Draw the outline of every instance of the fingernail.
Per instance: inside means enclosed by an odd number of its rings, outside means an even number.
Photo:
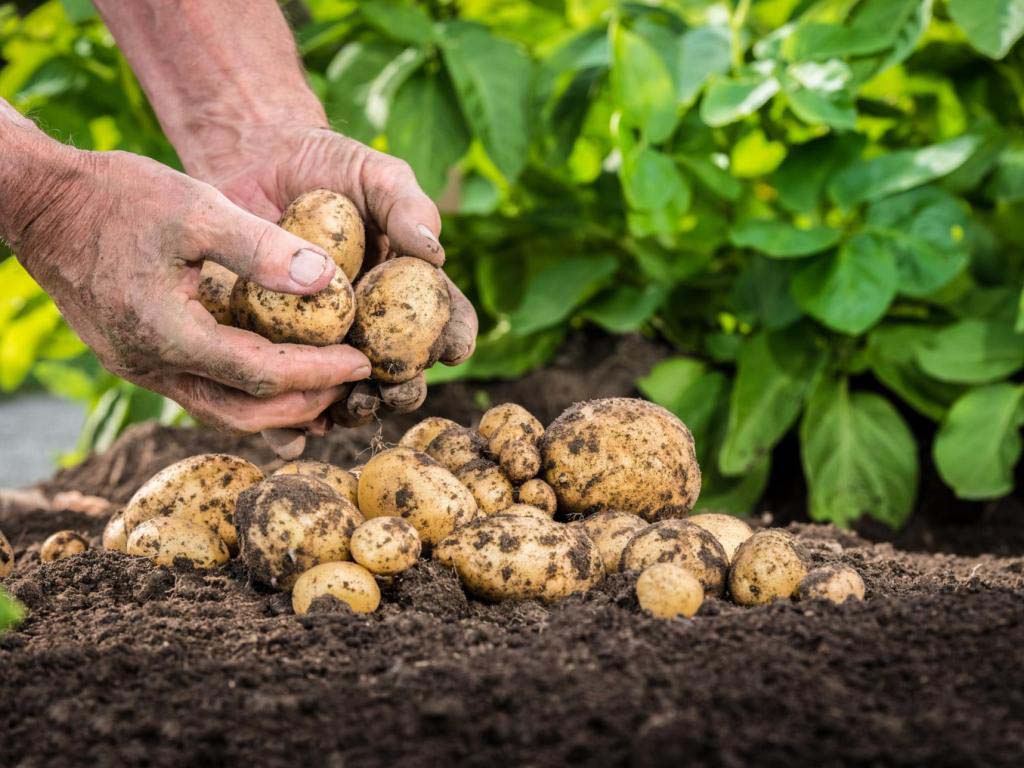
[[[290,275],[293,281],[303,286],[307,286],[316,282],[324,272],[327,266],[327,256],[308,249],[301,249],[293,256],[290,266]]]
[[[435,234],[426,226],[422,224],[417,224],[417,230],[419,234],[433,242],[440,244]]]
[[[354,376],[361,379],[369,377],[372,369],[370,364],[366,364],[356,368],[353,372]]]

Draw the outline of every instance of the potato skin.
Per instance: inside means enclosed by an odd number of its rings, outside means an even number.
[[[231,308],[231,295],[235,284],[238,278],[233,272],[215,262],[207,260],[202,266],[197,298],[204,308],[214,317],[218,324],[225,325],[233,325],[233,316]]]
[[[454,567],[468,591],[481,597],[497,600],[534,598],[548,601],[585,591],[597,584],[604,575],[599,554],[593,542],[580,530],[540,518],[502,514],[496,516],[480,518],[457,530],[434,549],[434,556],[440,563]]]
[[[353,534],[350,543],[352,558],[373,574],[392,575],[403,572],[417,563],[423,546],[413,525],[399,517],[377,517],[366,521],[358,527]]]
[[[673,563],[664,562],[652,565],[643,571],[637,581],[635,589],[640,607],[658,618],[673,618],[680,615],[690,619],[699,609],[704,600],[704,590],[699,580],[686,569]]]
[[[440,270],[417,258],[401,257],[381,263],[358,280],[355,291],[356,310],[348,341],[371,360],[373,377],[384,383],[397,384],[410,380],[437,360],[442,350],[442,334],[450,318],[450,298],[447,285]]]
[[[751,606],[769,603],[777,599],[789,599],[808,572],[809,557],[806,551],[791,534],[778,530],[764,530],[756,533],[739,546],[735,554],[729,578],[729,588],[734,601],[740,605]]]
[[[541,457],[538,442],[544,431],[543,425],[523,407],[513,403],[504,403],[491,408],[483,416],[478,429],[480,433],[488,442],[488,450],[499,463],[514,483],[522,483],[536,476],[541,469]]]
[[[494,516],[528,517],[540,520],[546,522],[553,522],[551,514],[541,508],[524,504],[514,504],[493,514]],[[557,525],[562,526],[559,522]]]
[[[470,491],[451,473],[425,454],[401,446],[378,453],[363,468],[359,481],[359,507],[368,519],[383,516],[395,516],[403,518],[413,525],[424,544],[436,544],[458,527],[467,523],[478,514],[477,504]]]
[[[687,517],[687,521],[704,528],[716,538],[722,546],[730,563],[738,547],[753,534],[753,529],[743,520],[732,515],[716,513],[703,513]]]
[[[431,441],[439,434],[449,428],[461,426],[454,421],[441,417],[428,417],[419,422],[404,433],[397,445],[418,451],[425,452]]]
[[[10,575],[13,571],[15,561],[13,549],[5,535],[0,530],[0,580]]]
[[[349,281],[353,281],[361,269],[365,253],[365,226],[355,205],[346,195],[322,188],[304,193],[291,202],[282,214],[279,225],[291,233],[323,249],[344,273]]]
[[[523,483],[517,490],[517,498],[520,503],[540,508],[554,516],[557,511],[557,499],[553,489],[545,481],[538,478],[533,478]]]
[[[125,526],[123,510],[119,510],[112,515],[105,526],[102,536],[102,548],[112,551],[125,552],[127,543],[127,532]]]
[[[543,476],[556,492],[560,509],[566,512],[586,515],[609,509],[632,512],[650,521],[684,516],[694,505],[699,495],[701,480],[691,433],[682,422],[665,409],[643,400],[628,398],[608,398],[579,403],[566,410],[548,427],[540,441],[543,458]]]
[[[313,477],[323,482],[332,488],[344,498],[348,499],[353,505],[357,504],[358,479],[348,471],[326,462],[310,460],[296,460],[285,464],[274,472],[271,476],[298,475]]]
[[[229,552],[224,542],[206,526],[185,519],[170,517],[158,517],[145,521],[134,529],[128,539],[125,552],[130,555],[148,558],[158,565],[172,567],[177,559],[184,559],[197,568],[205,569],[218,567],[227,563],[229,559]]]
[[[630,541],[636,534],[648,526],[647,522],[634,514],[609,510],[583,519],[580,524],[589,537],[595,542],[601,555],[606,572],[615,573],[620,570],[623,552]]]
[[[187,458],[169,466],[157,473],[138,490],[124,509],[125,528],[129,536],[137,526],[146,520],[159,516],[179,517],[206,525],[226,542],[230,551],[237,551],[237,533],[235,523],[235,506],[241,492],[264,479],[264,473],[253,464],[241,458],[225,454],[204,454]]]
[[[372,574],[362,566],[351,562],[328,562],[313,567],[300,575],[296,581],[292,593],[293,610],[298,615],[306,614],[316,598],[329,595],[347,604],[356,613],[371,613],[379,606],[381,598],[380,590]]]
[[[865,585],[860,575],[854,568],[844,565],[827,565],[810,570],[797,587],[796,596],[798,600],[823,599],[827,600],[840,605],[848,600],[863,601],[865,596]]]
[[[54,533],[43,542],[40,551],[40,560],[46,563],[68,558],[84,553],[89,550],[89,543],[84,537],[73,531],[65,530]]]
[[[312,295],[300,296],[275,292],[265,288],[254,282],[241,278],[236,282],[231,295],[231,307],[234,323],[237,327],[254,332],[275,343],[289,343],[322,346],[342,344],[355,316],[355,298],[352,286],[342,271],[338,270],[324,289]]]
[[[723,595],[728,569],[728,561],[721,545],[708,531],[683,520],[671,519],[652,524],[632,537],[622,552],[621,570],[641,571],[658,562],[672,562],[691,572],[701,583],[706,594],[717,597]]]
[[[424,452],[451,472],[456,473],[459,469],[467,464],[480,460],[484,457],[485,444],[482,438],[473,431],[459,426],[443,430],[431,440]]]
[[[486,459],[477,459],[464,465],[454,473],[456,477],[472,494],[477,504],[479,512],[484,515],[492,515],[515,504],[515,496],[513,487],[501,468]]]

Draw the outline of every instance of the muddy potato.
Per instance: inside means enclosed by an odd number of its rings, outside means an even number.
[[[523,407],[513,403],[505,403],[493,407],[484,414],[478,429],[481,436],[488,441],[488,449],[514,483],[522,483],[536,476],[541,469],[541,458],[538,442],[544,431],[543,425]]]
[[[424,452],[451,472],[456,473],[461,467],[484,458],[485,443],[479,435],[471,430],[457,426],[443,431],[433,438]]]
[[[615,511],[606,511],[584,519],[580,524],[587,534],[597,544],[606,572],[615,573],[620,570],[623,552],[630,540],[641,530],[648,526],[647,522],[634,514]]]
[[[472,520],[478,513],[477,504],[471,492],[451,473],[425,454],[401,446],[378,453],[365,465],[359,480],[359,507],[368,519],[383,516],[396,516],[407,520],[417,531],[422,541],[433,546],[454,530]]]
[[[315,566],[301,574],[295,582],[292,592],[293,611],[299,615],[307,613],[315,600],[320,597],[331,596],[347,604],[356,613],[371,613],[379,606],[381,598],[380,590],[372,574],[363,566],[350,562],[329,562]]]
[[[690,618],[699,610],[704,598],[704,590],[699,580],[686,569],[673,563],[664,562],[652,565],[643,571],[637,581],[635,589],[640,607],[658,618],[673,618],[680,615]]]
[[[53,534],[44,541],[40,549],[40,561],[45,562],[51,562],[72,557],[86,552],[89,548],[89,543],[84,537],[74,531],[64,530]]]
[[[338,270],[324,289],[315,294],[304,296],[280,293],[265,288],[252,281],[240,279],[236,282],[231,295],[231,309],[235,325],[258,334],[273,342],[325,346],[342,343],[352,324],[355,314],[355,298],[352,286],[343,272]]]
[[[169,466],[157,473],[138,490],[124,509],[124,525],[129,536],[139,524],[154,517],[169,516],[187,519],[205,525],[222,538],[232,552],[237,549],[237,535],[234,516],[237,500],[241,492],[264,479],[263,472],[253,464],[241,458],[225,454],[204,454],[187,458]]]
[[[492,515],[515,504],[514,488],[501,468],[492,462],[485,459],[477,459],[466,464],[454,473],[456,477],[472,494],[482,515]]]
[[[355,529],[364,522],[364,517],[352,503],[323,482],[312,477],[300,475],[276,475],[243,492],[238,499],[236,516],[240,549],[240,557],[253,577],[263,583],[276,588],[290,588],[302,572],[322,563],[348,560],[350,556],[350,540]]]
[[[110,517],[104,529],[102,536],[102,545],[104,549],[121,552],[125,552],[127,543],[127,532],[125,527],[123,510],[120,510]]]
[[[366,521],[358,527],[353,534],[350,543],[352,558],[372,573],[383,575],[393,575],[402,572],[415,565],[421,553],[422,545],[418,534],[413,526],[404,519],[397,517],[377,517]]]
[[[520,503],[540,508],[554,516],[557,510],[557,499],[553,489],[544,481],[538,478],[534,478],[523,483],[517,490],[517,498]]]
[[[358,480],[356,476],[345,470],[329,463],[311,460],[298,460],[287,463],[274,472],[272,476],[293,475],[300,475],[313,477],[327,484],[342,496],[357,505],[357,498]]]
[[[807,574],[809,558],[805,550],[789,533],[778,530],[758,531],[739,546],[734,556],[729,579],[729,588],[735,602],[741,605],[750,606],[768,603],[778,599],[789,599]]]
[[[170,517],[156,517],[143,522],[132,531],[127,540],[126,553],[133,556],[146,557],[158,565],[170,567],[179,559],[187,561],[197,568],[206,569],[224,565],[229,559],[228,549],[224,541],[204,525],[186,519]]]
[[[341,269],[350,281],[354,280],[361,268],[365,252],[365,227],[355,204],[345,195],[321,188],[304,193],[290,203],[283,213],[279,222],[280,226],[291,233],[323,249]]]
[[[854,568],[844,565],[827,565],[810,570],[797,587],[796,595],[799,600],[824,599],[840,605],[848,599],[859,601],[865,598],[865,585],[860,575]]]
[[[728,562],[723,547],[708,531],[683,520],[671,519],[652,524],[635,534],[622,552],[621,570],[641,571],[658,562],[672,562],[691,572],[701,583],[706,594],[717,597],[723,595],[728,569]]]
[[[13,549],[5,535],[0,530],[0,579],[5,578],[11,574],[13,570],[15,561]]]
[[[608,398],[579,403],[566,410],[548,427],[540,441],[543,458],[543,478],[554,488],[561,509],[567,513],[587,514],[610,509],[635,513],[650,521],[684,516],[693,506],[700,492],[701,480],[691,433],[681,421],[665,409],[643,400],[627,398]]]
[[[358,281],[355,291],[356,308],[354,321],[349,334],[349,342],[371,360],[373,378],[392,385],[408,381],[435,362],[442,351],[442,334],[450,318],[450,300],[447,284],[440,270],[418,258],[400,257],[385,262],[373,268]]]
[[[493,515],[520,517],[529,517],[540,520],[549,522],[553,522],[551,514],[541,508],[524,504],[514,504],[493,514]],[[562,526],[563,524],[557,522],[557,525]]]
[[[397,445],[418,451],[425,452],[431,441],[439,434],[447,429],[461,426],[454,421],[441,417],[428,417],[419,422],[404,433]]]
[[[753,534],[752,528],[743,520],[732,515],[715,513],[703,513],[687,517],[687,521],[699,526],[715,536],[725,551],[727,559],[731,562],[738,547]]]
[[[499,514],[491,517],[479,518],[457,530],[441,542],[434,550],[434,558],[442,564],[454,567],[467,589],[478,596],[493,599],[535,599],[551,600],[587,590],[597,584],[604,575],[597,547],[582,531],[549,520],[531,516]]]
[[[210,260],[204,262],[201,272],[198,290],[198,299],[201,304],[215,319],[220,325],[233,325],[233,318],[231,307],[231,295],[238,276],[226,268]]]

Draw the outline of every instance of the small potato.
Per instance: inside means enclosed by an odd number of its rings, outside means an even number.
[[[451,472],[455,473],[462,467],[471,462],[478,461],[484,457],[485,444],[482,438],[471,430],[457,426],[445,430],[435,436],[424,452]]]
[[[381,600],[380,590],[372,574],[362,566],[351,562],[328,562],[313,567],[300,575],[294,585],[292,592],[293,611],[298,615],[306,614],[315,600],[320,597],[331,596],[347,604],[356,613],[371,613],[377,609]]]
[[[830,565],[815,568],[808,573],[797,587],[796,596],[799,600],[820,599],[828,600],[836,604],[841,604],[849,599],[861,601],[865,598],[865,585],[859,573],[850,566],[840,565]]]
[[[357,504],[358,478],[351,473],[337,466],[324,462],[309,460],[298,460],[287,463],[274,472],[272,476],[293,475],[300,475],[313,477],[325,483],[353,504]]]
[[[187,561],[197,568],[208,569],[226,564],[229,559],[229,552],[223,540],[205,526],[186,519],[170,517],[157,517],[143,522],[132,531],[128,538],[126,549],[128,555],[148,558],[158,565],[169,567],[179,560]]]
[[[246,491],[239,498],[236,513],[240,546],[240,557],[254,578],[272,587],[290,589],[302,572],[322,563],[348,560],[350,555],[350,539],[357,527],[364,522],[364,517],[352,503],[323,482],[312,477],[294,474],[273,476]]]
[[[232,291],[238,278],[233,272],[215,262],[207,260],[203,265],[200,275],[200,282],[198,288],[198,299],[201,304],[215,319],[220,325],[233,325],[233,318],[230,299]]]
[[[125,528],[129,536],[137,526],[146,520],[159,516],[179,517],[206,525],[224,540],[231,552],[237,551],[237,534],[234,517],[237,500],[241,492],[264,479],[263,472],[253,464],[241,458],[225,454],[205,454],[187,458],[169,466],[157,473],[138,490],[124,509]]]
[[[0,530],[0,580],[10,575],[13,571],[15,561],[13,549],[5,535]]]
[[[652,565],[643,571],[637,581],[635,588],[640,607],[658,618],[673,618],[680,615],[690,618],[699,610],[704,598],[704,590],[699,580],[684,568],[673,563],[664,562]]]
[[[267,289],[252,281],[241,279],[237,280],[231,295],[231,308],[235,324],[239,327],[256,333],[273,342],[302,344],[322,347],[342,343],[352,324],[355,314],[355,298],[352,286],[343,272],[338,270],[324,289],[312,295],[302,296],[280,293]]]
[[[371,360],[373,377],[381,382],[395,384],[408,381],[435,362],[443,350],[443,331],[450,318],[450,295],[442,272],[419,258],[400,257],[386,261],[370,270],[358,282],[355,290],[356,310],[348,341]]]
[[[639,532],[630,540],[623,551],[621,570],[643,571],[651,565],[661,562],[672,562],[691,572],[701,583],[706,594],[717,597],[723,595],[729,563],[721,545],[709,532],[684,520],[672,519],[652,524]]]
[[[523,504],[514,504],[497,512],[492,516],[528,517],[548,522],[552,522],[552,515],[545,510],[534,506]]]
[[[461,426],[454,421],[440,417],[428,417],[419,422],[404,433],[397,445],[425,453],[431,441],[439,434],[447,429]]]
[[[789,599],[808,572],[809,555],[790,533],[778,530],[766,530],[755,533],[742,544],[735,553],[729,579],[729,587],[734,601],[740,605],[751,606],[769,603],[777,599]]]
[[[505,403],[491,408],[483,415],[479,428],[480,435],[488,441],[488,449],[514,483],[522,483],[536,476],[541,467],[541,457],[538,442],[544,431],[543,425],[523,407],[513,403]]]
[[[477,459],[462,466],[455,474],[458,480],[469,489],[475,499],[480,513],[484,515],[492,515],[515,504],[514,488],[500,467],[485,459]]]
[[[536,599],[551,600],[588,590],[603,578],[600,556],[595,545],[582,531],[542,518],[501,514],[475,520],[452,533],[435,548],[434,557],[440,563],[454,567],[467,589],[474,594],[491,599]]]
[[[378,453],[365,465],[359,480],[359,507],[368,519],[384,516],[397,516],[407,520],[417,531],[422,541],[433,546],[454,530],[475,518],[479,510],[472,494],[454,475],[425,454],[401,446]]]
[[[525,482],[518,488],[517,496],[520,503],[540,508],[554,516],[557,510],[557,499],[553,489],[545,481],[538,478],[534,478]]]
[[[323,249],[334,261],[350,281],[354,280],[361,268],[365,252],[365,227],[355,204],[343,194],[320,188],[304,193],[291,202],[282,214],[279,225],[291,233]]]
[[[108,550],[122,552],[126,552],[127,538],[127,533],[124,520],[124,514],[122,509],[111,516],[104,529],[102,536],[102,546]]]
[[[687,517],[687,521],[708,531],[719,541],[725,551],[727,559],[731,562],[738,547],[753,534],[753,530],[745,521],[732,515],[715,513],[704,513]]]
[[[66,530],[52,534],[44,541],[40,550],[40,560],[47,563],[76,556],[88,551],[89,543],[84,537],[74,531]]]
[[[415,565],[421,553],[422,545],[419,537],[414,527],[404,519],[397,517],[379,517],[368,520],[355,529],[350,544],[353,559],[372,573],[383,575],[393,575],[402,572]]]
[[[641,530],[649,526],[646,521],[631,513],[612,511],[606,511],[584,519],[580,524],[590,538],[595,542],[601,555],[606,572],[615,573],[620,570],[623,552],[630,540]]]

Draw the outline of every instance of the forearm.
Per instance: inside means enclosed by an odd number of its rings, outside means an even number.
[[[149,98],[164,129],[189,172],[204,179],[220,153],[232,152],[260,127],[288,123],[327,126],[323,109],[305,80],[292,34],[275,0],[96,0],[95,5],[133,68]]]

